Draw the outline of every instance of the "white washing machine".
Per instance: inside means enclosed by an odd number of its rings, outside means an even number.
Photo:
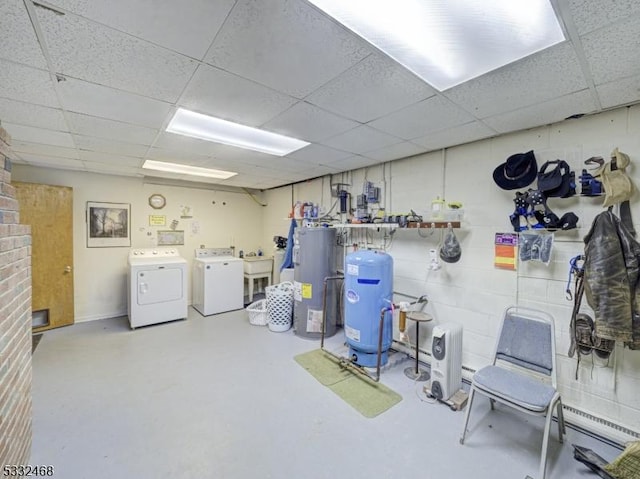
[[[232,248],[201,248],[195,250],[195,258],[192,269],[192,304],[195,309],[205,316],[244,308],[244,280],[243,259],[234,257]]]
[[[129,254],[128,289],[129,295],[128,308],[130,325],[132,329],[142,326],[187,318],[188,311],[188,294],[187,261],[173,248],[155,248],[151,249],[132,249]]]

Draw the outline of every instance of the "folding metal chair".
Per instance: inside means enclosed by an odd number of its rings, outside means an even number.
[[[555,331],[553,317],[548,313],[528,308],[512,306],[506,309],[499,332],[492,364],[481,369],[474,374],[460,443],[464,443],[474,396],[478,393],[488,397],[493,411],[496,401],[526,413],[546,417],[539,472],[539,479],[545,479],[548,443],[553,412],[553,408],[557,407],[559,441],[562,443],[565,430],[561,398],[557,390],[556,373]]]

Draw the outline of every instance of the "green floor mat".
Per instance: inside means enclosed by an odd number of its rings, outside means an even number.
[[[322,384],[326,386],[364,416],[370,418],[374,417],[387,410],[402,400],[401,396],[382,384],[368,380],[340,366],[336,359],[320,350],[314,350],[294,357],[294,359]]]
[[[294,360],[304,368],[322,384],[328,386],[344,380],[352,376],[352,373],[339,365],[337,360],[319,349],[295,356]]]

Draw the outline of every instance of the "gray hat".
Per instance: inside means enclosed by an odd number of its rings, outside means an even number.
[[[444,238],[443,244],[440,249],[439,255],[442,260],[448,263],[454,263],[460,260],[461,254],[461,247],[451,227],[450,226]]]

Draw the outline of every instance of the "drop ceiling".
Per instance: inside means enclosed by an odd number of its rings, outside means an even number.
[[[145,158],[239,172],[232,179],[203,181],[238,187],[266,189],[563,120],[569,116],[592,113],[640,102],[640,2],[632,0],[557,0],[553,2],[567,36],[567,41],[440,93],[304,0],[48,0],[3,0],[0,4],[0,121],[11,136],[17,163],[56,168],[141,177],[150,174],[141,168]],[[178,107],[306,140],[312,144],[282,158],[169,133],[164,130]],[[185,176],[166,174],[170,178],[189,180]]]

